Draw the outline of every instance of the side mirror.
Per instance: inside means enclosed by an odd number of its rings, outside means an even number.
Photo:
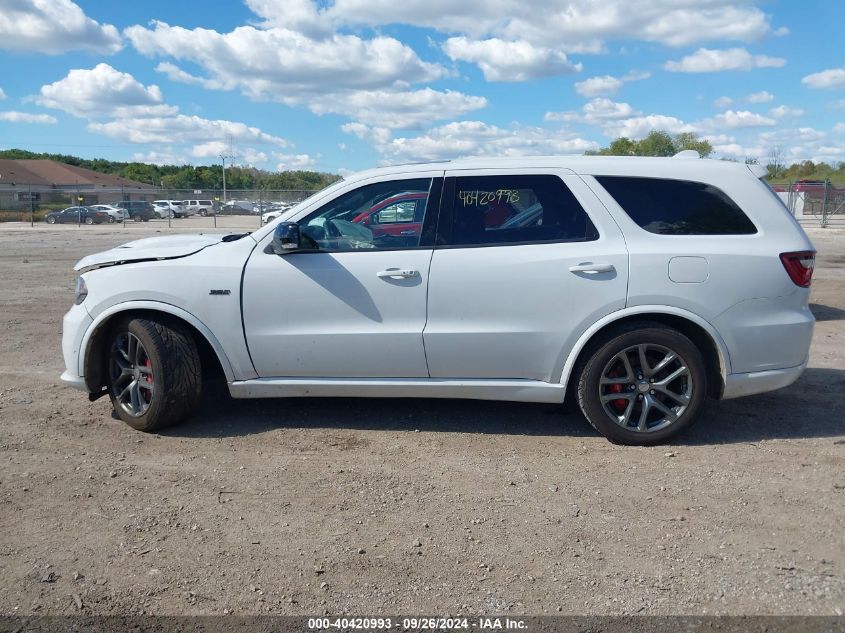
[[[298,224],[291,222],[282,222],[275,227],[272,246],[274,254],[281,255],[295,251],[300,249],[300,228]]]

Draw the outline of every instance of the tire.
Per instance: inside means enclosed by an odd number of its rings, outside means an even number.
[[[676,330],[655,322],[638,322],[629,324],[612,332],[592,347],[592,353],[580,364],[576,393],[580,409],[591,425],[614,444],[649,446],[660,444],[684,431],[696,420],[702,408],[707,392],[707,373],[702,353],[689,338]],[[643,371],[640,350],[645,354],[647,369]]]
[[[165,318],[154,320],[131,318],[122,320],[111,330],[105,358],[108,380],[108,392],[115,412],[120,419],[136,430],[150,432],[181,422],[192,414],[198,407],[201,393],[202,375],[200,356],[193,338],[184,326]],[[137,342],[133,352],[130,343],[133,338]],[[132,382],[138,385],[133,394]]]
[[[109,216],[109,223],[113,224],[113,223],[117,222],[116,221],[115,217],[111,216]]]
[[[94,223],[94,219],[91,217],[87,217],[84,219],[84,223],[87,225],[93,225]]]
[[[201,209],[198,214],[202,217],[207,217],[207,212],[205,209]]]
[[[54,216],[49,216],[46,218],[46,222],[49,224],[55,224],[56,222],[56,220]]]

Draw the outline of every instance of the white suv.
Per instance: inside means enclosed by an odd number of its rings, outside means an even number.
[[[198,215],[204,217],[216,214],[216,209],[212,200],[185,200],[180,203],[183,209],[187,215]]]
[[[193,213],[189,213],[183,206],[182,201],[170,200],[154,200],[153,205],[160,208],[169,210],[175,218],[185,217],[187,215],[193,215]]]
[[[143,239],[80,260],[76,303],[64,318],[64,382],[97,397],[108,394],[118,416],[134,428],[149,431],[181,421],[197,410],[204,376],[223,375],[234,398],[355,396],[465,398],[557,403],[573,397],[590,423],[613,442],[644,445],[661,443],[693,423],[706,397],[733,398],[781,388],[795,381],[806,367],[814,320],[807,306],[815,253],[810,240],[761,178],[763,168],[712,160],[576,157],[568,158],[479,159],[448,163],[389,167],[357,174],[316,194],[270,225],[242,235],[177,235]]]

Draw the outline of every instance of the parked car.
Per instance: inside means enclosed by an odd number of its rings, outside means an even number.
[[[182,208],[187,212],[187,215],[198,215],[204,217],[214,215],[217,213],[217,207],[212,200],[184,200],[181,204]]]
[[[151,203],[144,201],[118,201],[115,206],[122,209],[127,213],[129,218],[137,222],[142,221],[147,222],[155,217],[154,208]]]
[[[173,213],[170,209],[168,205],[159,204],[155,203],[152,203],[153,207],[153,211],[156,218],[161,219],[166,219],[169,217],[174,217]]]
[[[235,200],[229,200],[222,206],[221,213],[239,215],[252,214],[256,212],[254,203],[248,200],[239,201]]]
[[[110,221],[110,217],[107,213],[82,206],[70,207],[58,212],[53,212],[46,215],[45,220],[48,224],[64,223],[85,224],[99,224]]]
[[[124,210],[118,207],[111,205],[99,204],[97,205],[90,205],[89,208],[97,211],[101,211],[109,214],[109,223],[122,222],[124,218]]]
[[[279,204],[269,208],[267,211],[262,214],[262,223],[266,224],[273,221],[279,217],[292,207],[294,205],[283,204]]]
[[[63,320],[64,382],[95,397],[108,396],[118,417],[137,430],[152,431],[184,420],[199,407],[204,375],[224,375],[232,397],[399,397],[466,398],[556,403],[572,398],[590,423],[613,442],[651,446],[676,436],[696,420],[707,397],[728,399],[780,389],[794,382],[806,367],[814,320],[808,306],[815,251],[808,237],[762,180],[762,166],[683,158],[586,157],[483,159],[381,168],[346,178],[293,208],[285,219],[247,234],[150,237],[81,259],[75,302]],[[402,195],[425,201],[419,233],[398,244],[394,235],[378,233],[355,219]],[[393,219],[409,220],[409,210],[397,208]]]
[[[372,232],[374,237],[385,236],[392,236],[405,240],[416,241],[422,226],[423,216],[426,208],[428,193],[404,192],[379,202],[368,210],[358,215],[352,221],[368,227]]]
[[[154,200],[152,204],[162,207],[168,208],[173,213],[173,217],[178,218],[185,217],[189,215],[193,215],[195,212],[188,212],[188,210],[183,207],[182,201],[170,200]]]

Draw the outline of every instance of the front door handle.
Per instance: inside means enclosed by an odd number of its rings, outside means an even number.
[[[410,269],[389,268],[378,272],[377,275],[380,278],[401,278],[406,279],[415,277],[419,275],[419,271]]]
[[[605,273],[615,271],[613,264],[603,263],[584,262],[580,264],[569,267],[569,271],[575,273],[583,272],[584,273]]]

